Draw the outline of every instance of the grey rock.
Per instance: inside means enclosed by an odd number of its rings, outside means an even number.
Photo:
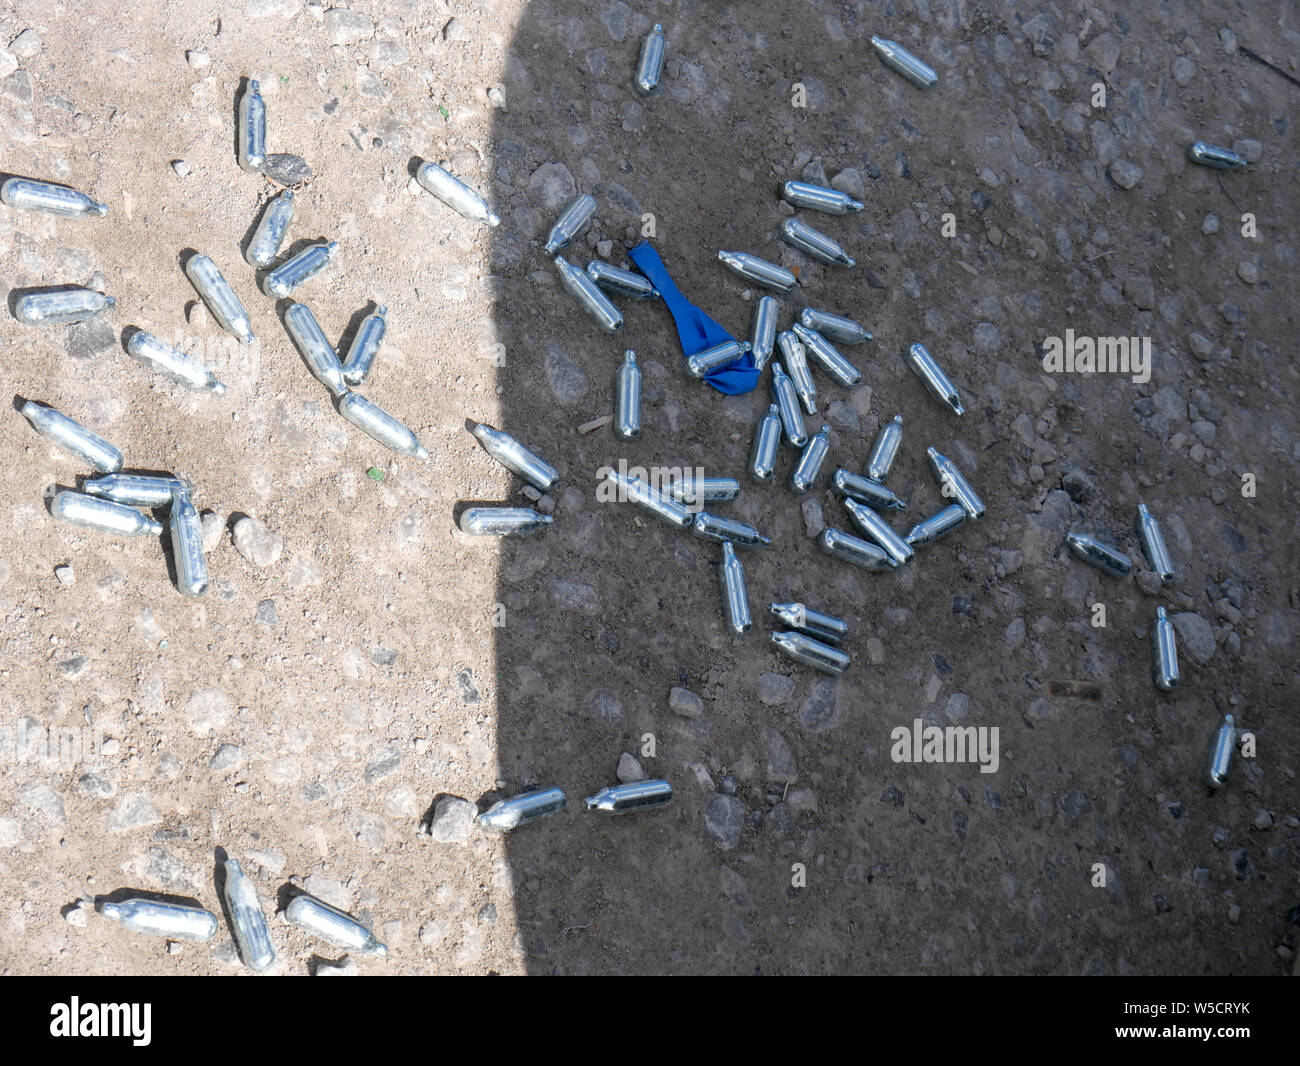
[[[339,45],[349,45],[373,37],[374,28],[372,20],[362,13],[340,8],[331,8],[325,12],[323,21],[325,30],[332,44]]]
[[[74,359],[85,359],[115,347],[117,340],[113,327],[107,322],[99,318],[95,318],[70,325],[67,330],[66,349],[69,356]]]
[[[766,758],[766,780],[783,783],[795,780],[797,773],[795,759],[785,739],[777,730],[770,727],[763,727],[763,736]]]
[[[772,673],[762,673],[756,680],[756,693],[759,700],[765,705],[776,706],[787,703],[794,693],[795,687],[794,679],[783,675]]]
[[[9,44],[9,50],[16,56],[26,59],[35,57],[42,52],[43,44],[41,37],[34,29],[26,28]]]
[[[831,180],[831,187],[859,201],[863,201],[865,194],[865,184],[860,172],[855,168],[844,168]]]
[[[670,692],[668,702],[670,710],[677,714],[690,718],[697,719],[703,716],[704,706],[702,698],[689,690],[679,687],[673,687]]]
[[[1172,63],[1172,75],[1176,83],[1181,86],[1188,85],[1196,73],[1196,63],[1188,56],[1176,56]]]
[[[616,776],[620,782],[626,783],[646,780],[647,776],[637,759],[629,753],[625,752],[620,755],[616,771]]]
[[[746,814],[746,807],[740,800],[730,796],[719,794],[713,797],[705,810],[705,829],[710,839],[723,851],[733,849],[739,841]]]
[[[447,796],[440,799],[435,806],[434,815],[429,825],[429,834],[436,842],[450,844],[466,844],[469,840],[476,811],[475,804],[460,798]]]
[[[823,732],[834,728],[839,724],[837,683],[833,678],[819,677],[812,684],[809,692],[799,712],[799,723],[805,731],[813,733]]]
[[[222,744],[209,761],[209,768],[216,772],[221,772],[240,769],[245,763],[245,753],[242,747],[230,744]]]
[[[1201,665],[1208,663],[1214,654],[1216,646],[1213,630],[1210,622],[1193,612],[1181,612],[1171,616],[1170,620],[1177,631],[1180,650],[1185,650],[1194,661]]]
[[[1232,150],[1243,157],[1250,163],[1258,163],[1262,157],[1262,145],[1260,141],[1253,139],[1240,139],[1233,142]]]
[[[75,572],[72,566],[64,564],[54,567],[54,574],[59,583],[65,586],[71,586],[75,585],[76,579]]]
[[[1108,170],[1109,175],[1116,185],[1122,189],[1129,190],[1136,186],[1143,176],[1142,168],[1128,160],[1121,158],[1117,158],[1110,163]]]
[[[278,622],[276,608],[274,599],[265,599],[259,602],[256,613],[256,621],[264,626],[271,627],[275,626]]]
[[[587,376],[560,348],[552,345],[547,348],[545,359],[546,377],[554,397],[561,406],[571,406],[584,396],[588,390],[589,384]]]
[[[1201,227],[1202,233],[1208,235],[1217,232],[1220,224],[1218,216],[1212,213],[1207,213],[1204,219]]]
[[[155,805],[145,796],[139,793],[131,793],[121,796],[107,818],[107,827],[110,832],[123,832],[141,828],[160,822],[162,817]]]
[[[806,532],[809,537],[817,537],[825,528],[822,506],[816,498],[809,498],[802,503],[801,508]]]
[[[20,69],[15,71],[0,81],[0,92],[21,103],[29,105],[32,101],[32,87],[30,77],[26,71]]]
[[[273,181],[283,186],[297,186],[313,178],[313,170],[302,157],[289,153],[269,153],[262,168],[262,173]]]
[[[236,522],[232,531],[235,547],[244,558],[258,567],[268,567],[278,561],[283,551],[284,539],[271,530],[262,522],[251,516],[245,516]]]
[[[184,713],[189,729],[197,735],[201,736],[225,726],[230,716],[230,704],[224,693],[219,688],[209,688],[192,693],[185,706]]]
[[[530,195],[544,207],[553,212],[562,211],[577,195],[577,186],[572,174],[566,166],[560,163],[546,163],[536,169],[529,177],[528,184]]]
[[[1212,342],[1202,334],[1193,332],[1188,338],[1188,345],[1193,354],[1202,361],[1207,361],[1213,353],[1214,347]]]

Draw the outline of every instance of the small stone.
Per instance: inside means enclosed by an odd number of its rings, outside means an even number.
[[[472,33],[463,20],[456,18],[451,18],[443,28],[442,33],[444,40],[450,43],[463,43],[472,39]]]
[[[744,804],[734,797],[718,794],[713,797],[705,811],[705,828],[708,835],[722,850],[729,850],[735,847],[739,841],[744,822],[746,811]]]
[[[209,768],[216,772],[221,772],[240,769],[245,764],[245,757],[243,748],[235,745],[223,744],[212,757],[209,762]]]
[[[117,336],[110,324],[100,318],[92,318],[69,326],[66,339],[66,349],[69,356],[74,359],[85,359],[115,347],[117,343]]]
[[[695,719],[702,717],[704,712],[704,706],[702,698],[689,690],[679,687],[673,687],[670,692],[668,701],[670,710],[682,716]]]
[[[617,767],[616,776],[620,782],[626,783],[646,780],[646,774],[636,758],[629,753],[625,752],[621,754]]]
[[[1203,220],[1201,228],[1202,233],[1207,235],[1215,233],[1218,231],[1220,225],[1218,216],[1212,213],[1208,213]]]
[[[436,842],[463,845],[468,843],[476,811],[475,805],[466,800],[448,796],[440,799],[436,805],[433,818],[429,826],[429,834]]]
[[[358,972],[358,964],[349,957],[345,956],[337,962],[318,961],[313,972],[313,976],[338,977],[355,976]]]
[[[1108,168],[1108,173],[1115,184],[1122,189],[1129,190],[1136,186],[1143,176],[1143,170],[1135,164],[1122,158],[1117,158],[1111,162]]]
[[[55,567],[54,574],[58,581],[65,586],[71,586],[75,584],[76,579],[75,572],[72,566],[64,564]]]
[[[1151,310],[1155,304],[1154,287],[1151,277],[1128,278],[1124,283],[1123,290],[1125,295],[1141,310]]]
[[[206,509],[200,516],[202,535],[202,543],[205,553],[210,553],[215,550],[219,543],[225,528],[225,516]]]
[[[301,157],[288,153],[274,153],[268,155],[262,168],[262,173],[273,181],[283,186],[294,186],[299,185],[311,179],[314,171]]]
[[[29,28],[22,31],[9,45],[9,49],[16,56],[26,59],[33,58],[42,52],[43,44],[41,38],[34,29]]]
[[[183,950],[183,946],[180,942],[168,940],[166,948],[168,954],[173,956],[181,954]]]
[[[786,804],[791,813],[797,816],[806,813],[816,813],[818,809],[816,796],[813,790],[809,789],[792,790],[787,796]]]
[[[571,172],[564,164],[552,162],[541,165],[529,177],[528,188],[531,195],[545,208],[551,211],[558,211],[568,206],[577,194],[577,185]]]
[[[1213,628],[1209,622],[1194,612],[1181,612],[1171,616],[1170,620],[1177,631],[1180,650],[1185,649],[1191,658],[1200,665],[1208,663],[1216,649]]]
[[[1237,38],[1234,32],[1228,27],[1222,27],[1219,31],[1220,40],[1225,53],[1231,55],[1236,53],[1238,46]]]
[[[772,673],[763,673],[758,676],[756,683],[756,693],[759,700],[765,705],[774,706],[786,704],[793,695],[796,685],[794,679],[783,675]]]
[[[107,827],[110,832],[123,832],[141,828],[161,822],[161,816],[156,806],[143,795],[138,793],[123,795],[108,816]]]
[[[78,928],[84,928],[87,924],[87,910],[86,901],[81,900],[77,902],[66,906],[61,909],[61,914],[65,921]]]
[[[1136,582],[1140,590],[1145,594],[1151,596],[1159,595],[1163,588],[1162,581],[1159,575],[1152,571],[1146,570],[1139,570],[1136,576]]]
[[[265,599],[259,602],[256,613],[256,621],[261,624],[268,627],[274,627],[278,622],[278,618],[274,599]]]
[[[1208,360],[1212,354],[1214,349],[1213,343],[1201,333],[1192,333],[1188,338],[1188,345],[1193,354],[1202,361]]]
[[[16,56],[7,48],[0,48],[0,79],[6,78],[18,69],[18,61]]]
[[[258,567],[268,567],[278,561],[281,556],[284,544],[283,539],[258,520],[250,516],[245,516],[236,523],[232,531],[235,547],[244,558]]]
[[[1179,86],[1185,86],[1189,84],[1196,71],[1196,65],[1192,59],[1186,56],[1176,56],[1172,64],[1172,76]]]
[[[505,87],[502,83],[498,83],[489,88],[486,94],[490,105],[495,108],[504,111],[508,110],[507,105]]]
[[[1251,261],[1244,261],[1239,264],[1237,273],[1240,279],[1246,284],[1253,285],[1257,283],[1259,279],[1259,273],[1257,265]]]
[[[1258,163],[1262,156],[1262,143],[1255,139],[1240,139],[1233,142],[1231,149],[1250,163]]]
[[[332,44],[337,45],[350,45],[369,38],[373,36],[374,28],[372,20],[362,13],[340,8],[331,8],[324,13],[323,21],[325,30]]]
[[[1230,924],[1235,926],[1239,923],[1242,911],[1242,909],[1238,904],[1234,903],[1228,906],[1227,917]]]
[[[825,529],[825,525],[821,503],[816,498],[810,498],[802,503],[801,508],[806,531],[808,537],[817,537]]]
[[[206,52],[190,50],[186,52],[186,59],[189,66],[193,69],[201,69],[207,67],[210,63],[210,57]]]
[[[1259,831],[1265,831],[1274,827],[1274,819],[1272,814],[1268,811],[1264,809],[1260,809],[1255,816],[1253,824],[1255,829]]]
[[[190,729],[195,735],[204,736],[225,726],[229,719],[230,711],[229,700],[219,688],[209,688],[195,692],[191,695],[185,706],[184,714]]]
[[[186,161],[177,159],[171,162],[171,168],[179,177],[184,178],[190,174],[191,170],[190,166]]]
[[[840,171],[831,182],[831,187],[846,194],[856,200],[861,201],[865,198],[865,187],[863,179],[858,170],[854,168],[847,168]]]

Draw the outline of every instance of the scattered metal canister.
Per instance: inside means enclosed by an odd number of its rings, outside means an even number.
[[[29,179],[14,177],[6,180],[0,187],[0,202],[20,210],[38,211],[63,217],[104,217],[108,211],[107,206],[76,190],[61,185]]]
[[[57,493],[50,503],[51,514],[58,520],[83,527],[124,537],[155,536],[161,533],[162,527],[160,523],[132,508],[107,500],[69,490],[64,490]]]
[[[552,516],[542,514],[530,508],[516,507],[474,507],[462,512],[458,524],[461,530],[469,535],[486,536],[526,535],[552,524]]]
[[[437,164],[426,162],[417,169],[416,180],[421,186],[462,216],[495,227],[499,225],[500,219],[481,195]]]
[[[825,613],[809,608],[801,602],[779,603],[769,604],[769,612],[790,627],[825,643],[838,644],[848,636],[849,626],[845,621]]]
[[[827,554],[870,571],[895,571],[899,564],[887,553],[876,545],[837,529],[829,528],[824,530],[818,539],[819,548]]]
[[[21,409],[23,415],[38,433],[58,445],[95,470],[104,473],[115,473],[121,469],[124,463],[123,454],[117,447],[79,423],[51,407],[32,401],[26,401]]]
[[[925,346],[919,343],[911,345],[906,356],[907,363],[922,380],[930,392],[954,413],[960,416],[965,412],[956,389]]]
[[[254,340],[250,317],[233,289],[212,260],[207,256],[196,254],[187,259],[184,271],[220,326],[246,344],[251,344]]]
[[[778,631],[771,634],[771,640],[789,657],[825,673],[833,675],[841,675],[850,664],[849,656],[842,651],[802,633],[787,631]]]
[[[842,215],[863,210],[865,205],[842,192],[834,189],[794,180],[783,183],[780,190],[782,198],[794,206],[814,210],[833,215]]]
[[[643,42],[634,78],[634,87],[641,96],[651,96],[658,92],[663,68],[666,42],[662,25],[656,23]]]
[[[871,42],[875,50],[886,65],[920,88],[932,88],[937,82],[937,75],[935,71],[905,48],[896,42],[872,35]]]
[[[268,269],[277,259],[295,212],[294,194],[292,190],[285,190],[267,205],[248,245],[245,255],[246,262],[257,269]]]
[[[554,263],[560,274],[562,286],[588,314],[603,332],[616,333],[624,324],[623,316],[586,272],[570,263],[561,256],[555,256]]]
[[[579,196],[566,208],[553,225],[548,235],[544,250],[547,255],[554,257],[558,252],[567,247],[581,230],[586,226],[597,210],[597,203],[593,196],[585,194]]]
[[[204,943],[212,939],[219,927],[218,918],[206,909],[150,899],[134,898],[118,901],[100,901],[96,908],[102,916],[133,932],[179,940]]]
[[[1072,532],[1067,535],[1067,543],[1077,556],[1102,571],[1118,577],[1127,576],[1131,570],[1131,561],[1128,555],[1088,534]]]
[[[739,276],[760,285],[785,293],[791,292],[797,282],[796,276],[790,271],[773,263],[748,253],[725,251],[718,251],[718,259]]]
[[[670,803],[673,797],[672,786],[666,780],[649,780],[623,784],[603,789],[585,800],[587,810],[619,815],[661,807]]]
[[[803,222],[797,218],[791,217],[784,219],[779,228],[780,234],[785,243],[826,264],[850,267],[855,266],[855,261],[837,241]]]
[[[567,802],[565,794],[559,787],[535,790],[497,801],[486,811],[476,816],[476,822],[482,826],[503,831],[509,831],[524,823],[564,811]]]
[[[96,316],[115,305],[115,298],[80,286],[55,289],[44,289],[26,293],[16,298],[13,305],[14,317],[24,324],[38,326],[73,324]]]
[[[1153,676],[1156,687],[1165,692],[1172,691],[1178,686],[1180,679],[1175,630],[1168,618],[1165,607],[1157,607],[1153,630]]]
[[[722,560],[719,567],[723,596],[724,611],[727,627],[734,635],[742,636],[752,628],[752,616],[750,611],[743,567],[736,554],[733,544],[725,541],[722,546]]]
[[[387,955],[387,948],[374,937],[373,933],[353,916],[306,893],[294,896],[284,912],[285,918],[291,923],[330,943],[358,954],[382,956]]]

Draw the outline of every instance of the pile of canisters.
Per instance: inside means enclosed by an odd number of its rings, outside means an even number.
[[[96,909],[104,917],[133,932],[164,937],[172,941],[210,942],[220,926],[217,916],[206,908],[151,897],[129,896],[124,892],[96,900]],[[234,942],[243,963],[258,973],[272,969],[278,957],[256,887],[235,858],[227,857],[223,863],[224,882],[222,894]],[[307,893],[295,893],[282,913],[287,921],[321,940],[358,955],[385,956],[388,949],[355,917]]]

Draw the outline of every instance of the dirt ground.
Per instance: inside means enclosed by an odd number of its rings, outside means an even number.
[[[293,0],[77,7],[19,1],[0,8],[0,170],[72,184],[110,206],[106,219],[62,220],[0,207],[0,289],[88,283],[117,298],[102,323],[38,329],[0,318],[0,379],[7,396],[49,403],[114,441],[133,468],[183,471],[210,518],[212,590],[198,602],[177,593],[157,539],[122,540],[54,522],[42,494],[88,473],[13,413],[1,420],[0,551],[0,967],[7,973],[242,973],[230,936],[180,948],[118,928],[77,902],[127,889],[186,897],[220,912],[212,874],[218,847],[241,858],[271,910],[297,885],[353,911],[391,948],[359,973],[1290,973],[1300,932],[1297,686],[1295,261],[1297,24],[1291,4],[750,3],[382,2],[338,12]],[[540,246],[557,212],[580,191],[601,205],[568,257],[622,262],[645,228],[684,292],[737,336],[747,336],[755,293],[715,261],[718,249],[750,251],[799,271],[780,324],[806,304],[857,317],[875,341],[843,350],[864,372],[851,393],[817,375],[833,448],[815,491],[802,499],[789,489],[790,448],[767,486],[743,473],[768,390],[727,398],[688,377],[664,306],[624,301],[625,330],[602,335],[565,292]],[[240,253],[274,184],[235,165],[233,111],[243,77],[258,77],[269,109],[269,151],[300,154],[315,172],[299,192],[290,241],[338,240],[335,263],[296,294],[343,345],[374,304],[387,305],[390,333],[365,394],[416,429],[432,461],[396,457],[336,415]],[[945,504],[924,459],[930,444],[959,463],[989,512],[929,546],[898,574],[868,574],[818,552],[808,524],[852,528],[827,483],[834,467],[861,470],[879,425],[901,412],[906,428],[890,484],[911,505],[891,522],[900,532]],[[598,470],[622,461],[741,477],[742,498],[719,509],[761,527],[774,547],[742,552],[755,627],[735,639],[722,626],[716,546],[595,495]],[[551,529],[501,544],[460,534],[453,518],[464,501],[530,502],[464,430],[467,417],[505,428],[560,468]],[[569,810],[512,833],[441,842],[423,830],[443,796],[485,803],[535,785],[565,788]],[[862,191],[859,216],[798,215],[842,242],[859,265],[825,268],[780,243],[779,182],[800,177]],[[1131,526],[1140,500],[1161,519],[1179,574],[1171,588],[1105,576],[1067,554],[1066,531],[1093,530],[1141,558]],[[799,599],[849,621],[852,667],[836,682],[779,655],[767,602]],[[890,732],[914,721],[1000,729],[999,769],[892,761]],[[1065,334],[1151,338],[1151,376],[1045,374],[1041,346]],[[186,392],[133,361],[120,344],[127,326],[196,341],[230,391],[220,398]],[[191,249],[213,257],[249,309],[259,344],[239,352],[204,315],[180,264]],[[677,789],[670,809],[616,820],[583,812],[582,798],[611,783],[623,752]],[[631,445],[577,427],[612,410],[613,375],[627,347],[645,371],[644,433]],[[503,220],[496,230],[460,218],[413,183],[428,158],[487,193]],[[1200,782],[1213,730],[1230,711],[1258,742],[1217,794]],[[1183,685],[1165,696],[1150,681],[1150,629],[1157,604],[1178,616]],[[960,420],[933,401],[901,359],[920,340],[961,390]],[[870,49],[873,32],[908,46],[938,70],[939,86],[922,92],[883,66]],[[301,975],[339,954],[274,917],[279,973]],[[646,100],[631,89],[639,43],[656,20],[668,33],[662,93]],[[1244,175],[1194,167],[1183,152],[1195,139],[1238,146],[1256,160]],[[38,759],[15,739],[34,728],[78,739],[63,759]],[[283,540],[248,559],[229,528],[247,514]],[[692,717],[668,707],[675,685],[703,697]],[[1088,682],[1100,699],[1054,696],[1059,680]]]

